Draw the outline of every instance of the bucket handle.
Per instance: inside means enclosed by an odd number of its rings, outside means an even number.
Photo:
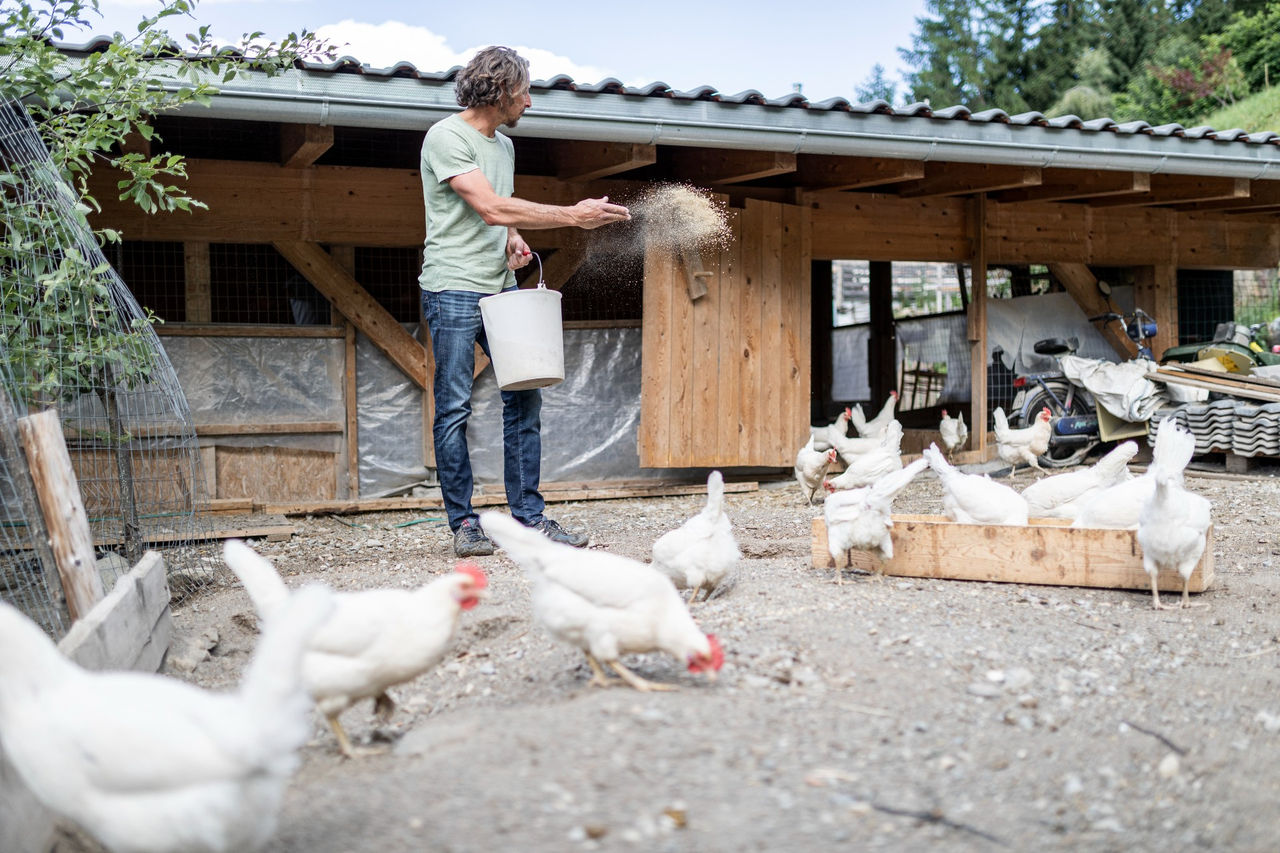
[[[544,280],[542,262],[540,256],[537,252],[531,252],[538,261],[539,271],[539,278],[536,286],[540,289],[546,289],[546,284]]]

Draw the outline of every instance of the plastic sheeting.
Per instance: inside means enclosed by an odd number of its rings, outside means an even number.
[[[342,422],[346,419],[343,398],[344,341],[334,338],[195,337],[169,336],[162,339],[166,351],[175,368],[195,424],[268,424],[286,422]],[[262,435],[217,437],[216,444],[235,446],[282,446],[339,453],[342,436],[334,435]]]
[[[641,359],[641,330],[637,328],[567,329],[564,334],[565,381],[542,390],[543,481],[576,481],[671,478],[684,472],[678,469],[641,469],[635,440],[640,417]],[[434,472],[421,466],[422,428],[421,395],[370,342],[360,338],[357,345],[357,381],[360,404],[359,438],[361,495],[386,494],[423,482],[434,482]],[[468,423],[468,439],[475,481],[479,484],[502,483],[502,404],[491,365],[477,377],[472,398],[473,411]]]
[[[1098,403],[1112,415],[1130,422],[1143,422],[1148,420],[1156,409],[1168,403],[1169,399],[1155,383],[1145,378],[1147,373],[1155,371],[1158,366],[1156,362],[1146,359],[1135,359],[1118,363],[1064,355],[1060,361],[1063,372],[1069,380],[1086,388]]]
[[[996,346],[1003,348],[1005,365],[1020,374],[1052,371],[1058,368],[1054,357],[1037,355],[1032,348],[1036,341],[1050,337],[1079,338],[1078,356],[1114,362],[1118,360],[1118,355],[1094,324],[1090,323],[1069,293],[1051,293],[1007,299],[988,299],[987,304],[988,361]],[[1131,310],[1133,301],[1132,286],[1113,287],[1112,301],[1120,312]]]

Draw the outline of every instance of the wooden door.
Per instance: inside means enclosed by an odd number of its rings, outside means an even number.
[[[641,419],[637,439],[641,467],[790,467],[809,427],[810,365],[810,260],[807,210],[796,206],[748,200],[746,208],[728,211],[731,237],[725,249],[703,249],[706,294],[693,299],[681,259],[653,245],[646,251],[643,313]]]

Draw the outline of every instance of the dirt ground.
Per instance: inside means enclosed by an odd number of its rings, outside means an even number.
[[[331,733],[320,720],[289,794],[271,851],[642,851],[917,850],[1276,850],[1280,844],[1280,618],[1277,614],[1280,478],[1267,469],[1247,476],[1189,473],[1188,485],[1214,504],[1216,582],[1199,610],[1155,612],[1147,592],[847,576],[842,585],[810,565],[810,520],[822,510],[805,506],[794,482],[764,482],[759,491],[726,496],[743,557],[729,589],[694,610],[700,626],[723,639],[727,663],[714,684],[659,655],[628,659],[640,674],[680,686],[666,695],[589,688],[585,659],[532,624],[524,575],[502,553],[479,560],[491,578],[492,598],[464,615],[454,651],[439,668],[393,691],[400,706],[390,725],[375,731],[369,702],[347,712],[342,720],[356,743],[387,743],[388,754],[352,761],[340,759]],[[318,579],[338,589],[418,585],[453,567],[449,533],[437,513],[301,518],[293,541],[256,544],[295,585]],[[202,636],[212,653],[182,677],[215,689],[235,682],[257,639],[246,592],[225,580],[183,602],[175,611],[175,662]],[[700,496],[553,504],[549,515],[592,534],[592,547],[647,560],[653,540],[702,506]],[[898,512],[940,513],[939,482],[927,471],[895,503]]]

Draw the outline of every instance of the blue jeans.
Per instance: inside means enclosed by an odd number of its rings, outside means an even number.
[[[470,400],[474,381],[474,345],[478,342],[486,355],[491,355],[478,302],[485,294],[467,291],[422,292],[423,313],[430,331],[435,367],[433,393],[435,409],[433,431],[437,470],[450,527],[455,532],[465,520],[477,518],[472,504],[473,478],[467,440],[467,421],[472,411]],[[500,391],[503,405],[504,484],[508,503],[512,516],[528,526],[542,521],[545,503],[539,491],[541,446],[540,427],[541,389],[519,391]]]

